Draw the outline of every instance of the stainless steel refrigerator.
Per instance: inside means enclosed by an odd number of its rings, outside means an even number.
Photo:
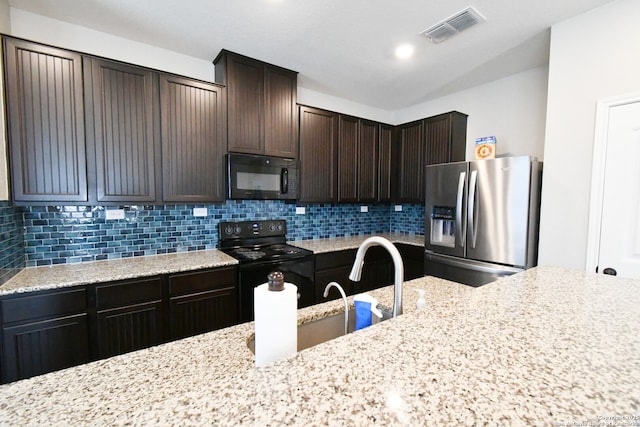
[[[425,274],[443,278],[473,286],[480,286],[500,278],[537,265],[538,228],[542,163],[530,156],[518,156],[426,166],[425,247]]]

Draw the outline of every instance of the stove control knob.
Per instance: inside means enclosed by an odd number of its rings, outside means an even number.
[[[281,232],[283,231],[283,226],[282,224],[278,224],[277,226],[277,230]]]
[[[236,234],[240,234],[241,232],[241,227],[238,225],[236,225],[234,229],[234,233]]]
[[[234,231],[232,226],[230,225],[228,225],[225,229],[225,234],[229,235],[233,234],[233,230]]]
[[[272,222],[269,226],[269,230],[272,232],[274,232],[276,229],[275,223],[274,225]]]

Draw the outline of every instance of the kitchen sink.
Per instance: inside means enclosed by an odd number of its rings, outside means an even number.
[[[299,325],[297,329],[297,352],[336,338],[344,335],[344,312],[328,316],[323,318]],[[392,313],[385,310],[381,310],[384,316],[380,319],[372,315],[372,326],[392,317]],[[349,310],[348,333],[354,332],[355,323],[355,310]],[[250,350],[255,354],[255,337],[253,337],[246,343]]]

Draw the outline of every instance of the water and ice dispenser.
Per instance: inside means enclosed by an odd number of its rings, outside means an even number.
[[[455,230],[456,208],[454,207],[440,206],[433,206],[431,213],[431,224],[430,243],[436,245],[448,247],[455,247]]]

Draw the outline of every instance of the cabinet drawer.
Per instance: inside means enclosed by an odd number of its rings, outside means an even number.
[[[226,268],[186,273],[173,275],[169,277],[169,292],[170,296],[181,295],[190,293],[235,287],[237,280],[237,271],[235,267]]]
[[[127,306],[139,303],[148,302],[162,299],[162,281],[160,277],[155,277],[144,280],[139,280],[113,283],[101,285],[97,285],[95,289],[96,307],[98,310],[123,306]]]
[[[5,297],[0,301],[2,314],[2,322],[7,323],[49,318],[59,316],[78,313],[86,311],[86,293],[85,289],[72,289],[68,290],[57,290],[54,292],[35,294],[30,293],[26,296],[14,297]]]

